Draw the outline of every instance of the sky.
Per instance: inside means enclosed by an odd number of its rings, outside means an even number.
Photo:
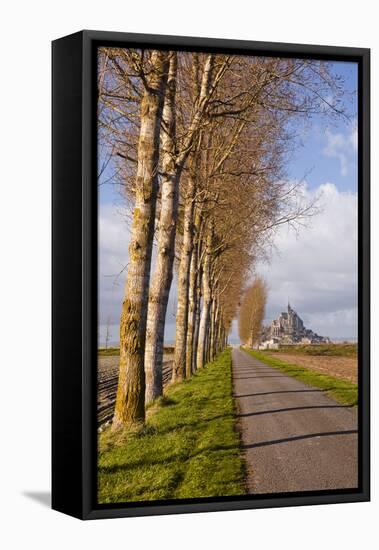
[[[305,126],[301,124],[296,129],[300,137],[301,144],[287,161],[286,178],[291,182],[301,182],[304,200],[318,199],[318,214],[296,232],[285,225],[277,229],[269,254],[269,260],[256,265],[255,273],[265,278],[269,290],[264,323],[272,322],[286,307],[288,300],[303,320],[306,326],[321,335],[336,339],[357,339],[357,230],[357,100],[355,92],[357,88],[357,67],[355,63],[339,62],[333,64],[333,71],[345,79],[343,104],[350,120],[340,118],[327,124],[324,116],[315,115]],[[130,218],[125,215],[117,188],[110,184],[99,187],[99,297],[100,346],[104,344],[105,326],[109,325],[111,343],[118,343],[119,319],[126,273]],[[176,282],[174,278],[167,311],[165,337],[166,344],[175,341]],[[238,342],[237,322],[234,321],[229,339],[233,344]]]

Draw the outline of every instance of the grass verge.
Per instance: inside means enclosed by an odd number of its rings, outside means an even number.
[[[138,432],[123,431],[114,433],[108,430],[99,435],[98,478],[98,502],[107,503],[185,498],[210,497],[245,494],[244,469],[240,451],[240,438],[235,426],[234,400],[232,396],[231,351],[226,349],[215,361],[199,371],[189,380],[169,387],[163,398],[149,408],[146,425]]]
[[[277,352],[279,353],[304,354],[312,356],[348,357],[357,358],[357,344],[313,344],[307,345],[303,344],[297,345],[285,345],[281,344],[279,349],[269,351],[273,353]]]
[[[119,356],[120,348],[116,347],[111,347],[106,349],[104,348],[99,348],[98,351],[98,356]]]
[[[245,352],[268,365],[281,370],[286,374],[295,378],[309,385],[325,390],[330,397],[342,404],[349,405],[358,405],[358,387],[356,384],[327,375],[319,373],[313,370],[285,362],[281,360],[268,356],[263,352],[256,351],[243,348]]]

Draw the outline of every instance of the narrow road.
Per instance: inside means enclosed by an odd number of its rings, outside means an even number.
[[[238,409],[238,418],[242,436],[242,446],[244,451],[247,469],[247,483],[249,492],[257,494],[315,490],[353,488],[358,486],[358,451],[357,414],[354,408],[339,404],[326,396],[323,390],[308,386],[257,360],[239,349],[234,348],[232,355],[234,394]]]

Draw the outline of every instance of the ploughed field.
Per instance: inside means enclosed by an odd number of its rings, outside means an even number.
[[[345,380],[357,384],[358,382],[358,364],[357,357],[351,356],[344,356],[320,354],[320,355],[305,353],[301,353],[300,350],[292,353],[288,351],[283,352],[280,350],[276,352],[265,351],[264,354],[277,359],[322,373],[331,376]]]
[[[105,355],[102,353],[98,355],[98,377],[97,402],[98,426],[100,429],[112,420],[114,410],[117,387],[119,367],[119,355]],[[164,354],[163,379],[164,387],[170,381],[172,369],[173,354]]]

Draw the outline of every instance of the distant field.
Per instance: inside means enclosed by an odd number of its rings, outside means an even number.
[[[120,351],[120,347],[110,347],[106,349],[104,348],[99,348],[98,351],[98,355],[101,356],[118,356]],[[164,349],[164,353],[166,354],[170,354],[174,353],[174,347],[172,346],[165,346]]]
[[[334,361],[356,362],[353,358],[321,357],[317,358],[299,354],[276,354],[253,350],[245,348],[245,351],[254,357],[273,367],[278,369],[291,376],[309,385],[320,388],[326,391],[328,395],[344,405],[357,405],[358,401],[358,385],[352,380],[356,380],[356,375],[352,379],[347,373],[347,365],[342,366],[342,371],[337,372],[336,366],[332,364]],[[306,359],[311,360],[313,364],[305,363]]]
[[[268,356],[307,368],[342,379],[347,380],[355,384],[358,382],[358,371],[357,358],[355,357],[320,355],[315,355],[296,353],[271,353],[263,352]]]
[[[99,348],[98,351],[98,355],[101,356],[118,356],[119,354],[120,349],[119,348],[111,347],[106,349],[104,348]]]
[[[357,357],[357,344],[349,344],[327,344],[295,345],[281,345],[279,350],[269,350],[270,353],[283,353],[298,354],[316,356],[327,356],[350,357]]]
[[[270,357],[317,371],[324,374],[329,375],[357,384],[358,378],[357,344],[324,344],[320,345],[283,345],[277,350],[265,350],[261,352]]]

